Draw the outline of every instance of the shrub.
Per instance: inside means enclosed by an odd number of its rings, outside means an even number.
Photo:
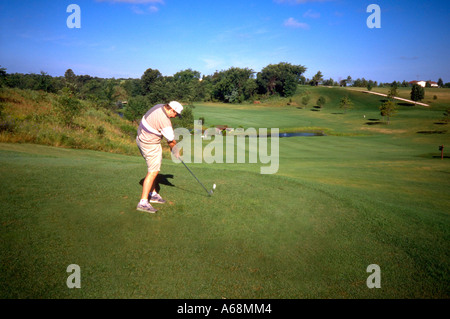
[[[133,139],[136,138],[137,132],[137,128],[131,125],[125,124],[120,126],[120,130],[126,135],[132,137]]]
[[[12,133],[15,131],[17,124],[16,125],[16,120],[9,116],[2,118],[0,115],[0,133],[3,132],[7,132]]]
[[[125,110],[124,109],[124,114],[125,118],[131,121],[139,122],[139,121],[149,109],[150,105],[148,100],[146,97],[142,96],[135,96],[137,97],[129,98],[127,106]]]
[[[71,127],[73,124],[73,119],[81,113],[82,106],[79,100],[66,93],[62,93],[64,94],[57,99],[55,107],[59,112],[60,117],[65,125]]]
[[[320,96],[317,101],[317,103],[316,101],[318,107],[321,108],[323,107],[326,102],[326,99],[322,96]]]
[[[97,134],[101,137],[104,137],[106,131],[104,127],[102,126],[98,126],[96,130],[97,130]]]
[[[304,96],[303,96],[301,101],[304,106],[306,107],[309,102],[311,97],[309,96],[311,95],[306,95]]]
[[[182,118],[177,117],[177,118],[172,119],[172,123],[174,128],[182,127],[184,128],[191,129],[193,128],[194,120],[192,109],[191,107],[187,106],[185,106],[181,114]]]

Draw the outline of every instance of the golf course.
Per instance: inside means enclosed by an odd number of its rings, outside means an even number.
[[[261,163],[187,163],[189,168],[208,190],[217,185],[210,197],[182,164],[174,162],[165,153],[159,178],[160,194],[168,203],[153,205],[159,211],[154,215],[136,211],[147,167],[130,135],[126,154],[40,142],[35,139],[16,141],[3,137],[0,147],[0,177],[2,184],[0,195],[0,299],[58,298],[233,299],[361,299],[450,298],[450,238],[450,137],[447,110],[450,104],[450,88],[427,89],[424,101],[429,107],[398,102],[396,114],[387,121],[380,113],[379,107],[386,98],[343,87],[300,86],[292,98],[278,98],[238,104],[205,102],[194,103],[194,119],[204,118],[206,128],[224,124],[231,128],[278,128],[280,132],[321,132],[323,136],[299,136],[279,138],[279,170],[274,174],[260,174]],[[67,284],[69,265],[79,265],[82,287],[70,289]],[[368,288],[368,265],[378,265],[381,287]],[[100,143],[112,130],[104,123],[105,132],[93,135]],[[339,102],[345,96],[352,102],[352,109],[341,109]],[[407,99],[411,88],[399,88],[399,96]],[[327,102],[320,108],[314,103],[322,95]],[[118,115],[111,115],[108,126],[120,120]],[[305,95],[311,96],[307,105],[301,103]],[[379,93],[387,93],[387,89],[377,88]],[[444,145],[443,158],[439,148]],[[204,147],[211,141],[203,140]]]

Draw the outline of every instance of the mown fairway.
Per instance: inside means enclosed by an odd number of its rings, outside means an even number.
[[[23,144],[0,144],[0,177],[2,181],[0,196],[1,253],[0,278],[2,298],[449,298],[449,292],[449,166],[448,157],[441,161],[438,146],[450,144],[447,124],[440,124],[446,104],[440,100],[434,109],[403,105],[389,125],[382,124],[378,109],[380,97],[340,89],[308,88],[312,102],[323,94],[329,102],[319,112],[312,103],[303,109],[282,105],[195,105],[195,117],[205,116],[206,126],[224,124],[234,127],[277,128],[288,131],[305,128],[323,129],[328,136],[280,138],[280,168],[276,175],[259,175],[260,164],[187,164],[209,189],[215,182],[218,188],[210,198],[184,167],[164,159],[161,174],[167,179],[160,192],[168,201],[155,216],[135,211],[146,167],[143,160],[137,157]],[[74,263],[81,267],[81,289],[68,289],[66,267]],[[372,264],[380,265],[381,272],[381,289],[368,289],[366,267]],[[354,108],[346,113],[338,107],[339,98],[347,94],[354,103]]]

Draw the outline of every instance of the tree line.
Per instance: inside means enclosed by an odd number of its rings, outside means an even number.
[[[39,74],[7,73],[5,68],[0,68],[0,86],[23,89],[40,90],[50,93],[64,94],[79,99],[92,101],[101,107],[117,110],[123,108],[126,102],[124,115],[131,120],[138,120],[144,111],[156,103],[167,102],[171,100],[176,100],[189,104],[199,101],[206,101],[230,103],[237,103],[276,95],[284,97],[293,96],[301,80],[302,74],[306,71],[306,67],[283,62],[278,64],[270,64],[257,73],[251,69],[232,67],[226,70],[218,71],[211,75],[201,76],[200,72],[190,69],[182,70],[171,76],[163,76],[159,70],[148,68],[140,78],[116,79],[108,79],[75,74],[72,69],[68,69],[63,76],[53,77],[43,71]]]
[[[199,101],[212,102],[239,103],[267,98],[274,96],[287,97],[293,96],[296,92],[298,85],[356,86],[369,88],[382,86],[397,87],[410,85],[406,81],[389,83],[377,83],[376,81],[361,79],[352,80],[351,76],[337,81],[324,79],[322,72],[318,71],[310,80],[303,76],[307,69],[305,66],[282,62],[277,64],[269,64],[259,72],[246,68],[232,67],[226,70],[218,71],[211,75],[205,75],[201,76],[200,72],[190,69],[180,71],[171,76],[163,76],[159,70],[148,68],[140,78],[117,79],[113,78],[108,79],[75,74],[72,69],[68,69],[63,76],[53,77],[43,71],[39,74],[7,73],[5,68],[0,68],[0,87],[4,86],[23,89],[40,90],[51,93],[64,94],[78,99],[93,101],[97,106],[115,110],[122,110],[125,117],[133,121],[138,120],[147,109],[155,104],[175,100],[183,102],[189,105]]]

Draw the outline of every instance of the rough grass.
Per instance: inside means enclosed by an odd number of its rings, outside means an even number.
[[[1,88],[0,93],[1,112],[0,121],[0,142],[17,143],[32,143],[52,146],[96,150],[117,153],[134,155],[138,154],[135,146],[134,137],[130,135],[130,129],[136,131],[137,126],[121,118],[112,111],[102,108],[98,108],[94,103],[87,101],[81,101],[82,107],[80,114],[73,119],[69,127],[62,119],[62,115],[55,106],[57,102],[57,95],[38,91]]]

